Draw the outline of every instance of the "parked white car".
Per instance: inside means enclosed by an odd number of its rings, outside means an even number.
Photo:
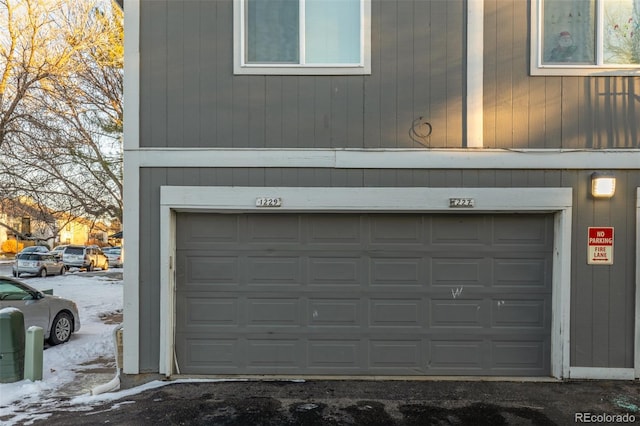
[[[63,262],[52,254],[39,252],[22,252],[17,254],[12,268],[13,276],[15,277],[19,277],[23,274],[37,275],[44,278],[50,275],[61,275],[65,273],[65,268]]]
[[[109,261],[109,265],[113,267],[120,268],[123,266],[123,254],[122,247],[118,246],[113,247],[103,247],[102,250],[104,254],[108,257]]]
[[[24,314],[25,330],[32,326],[37,326],[43,329],[44,337],[51,345],[55,345],[67,342],[73,333],[80,329],[80,320],[77,306],[73,301],[44,293],[18,280],[7,277],[0,277],[0,308],[17,308]]]
[[[109,267],[109,259],[98,246],[88,246],[68,245],[62,256],[62,260],[67,270],[72,267],[84,269],[88,271],[93,271],[95,267],[106,271]]]
[[[61,259],[64,252],[68,245],[59,245],[50,251],[50,254],[53,254],[56,258]]]
[[[36,245],[34,246],[29,246],[20,251],[19,254],[30,253],[35,253],[33,252],[40,253],[47,253],[49,252],[49,248],[45,246],[40,245]]]

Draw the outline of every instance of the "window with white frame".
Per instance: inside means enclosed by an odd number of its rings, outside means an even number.
[[[532,0],[531,75],[640,75],[640,0]]]
[[[370,74],[370,0],[234,0],[234,72],[238,74],[329,75],[352,74]]]

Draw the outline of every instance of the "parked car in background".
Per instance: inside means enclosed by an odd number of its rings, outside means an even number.
[[[44,337],[51,345],[55,345],[67,342],[73,333],[80,329],[80,320],[77,306],[73,301],[44,293],[20,281],[6,277],[0,277],[0,308],[18,308],[24,315],[25,330],[32,326],[37,326],[43,329]]]
[[[91,246],[69,245],[64,251],[62,258],[64,265],[68,270],[72,267],[93,271],[95,268],[99,268],[103,270],[108,270],[109,266],[109,259],[98,246]]]
[[[59,245],[50,251],[50,254],[53,254],[56,258],[61,259],[65,249],[66,249],[68,245]]]
[[[102,248],[102,250],[108,258],[110,266],[119,268],[123,266],[123,256],[122,247],[118,246],[113,247],[106,247]]]
[[[49,275],[61,275],[65,273],[65,268],[63,262],[50,253],[32,252],[22,252],[17,254],[12,268],[14,278],[15,277],[20,277],[21,274],[28,274],[37,275],[41,277],[45,277]]]
[[[20,251],[19,254],[24,253],[47,253],[51,250],[46,246],[40,245],[36,245],[34,246],[29,246]]]

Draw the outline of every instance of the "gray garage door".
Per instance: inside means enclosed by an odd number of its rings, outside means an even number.
[[[336,214],[203,214],[178,213],[177,223],[176,355],[181,374],[410,375],[488,375],[549,376],[550,370],[551,285],[553,222],[552,215]]]

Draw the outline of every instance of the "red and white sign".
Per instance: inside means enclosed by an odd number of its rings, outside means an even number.
[[[588,227],[588,264],[611,265],[613,264],[614,227]]]

